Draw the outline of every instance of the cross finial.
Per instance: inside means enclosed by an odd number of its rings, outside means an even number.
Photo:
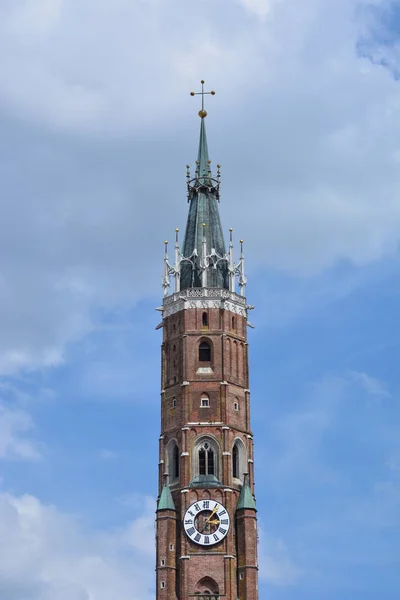
[[[201,118],[205,118],[207,116],[207,112],[204,108],[204,96],[209,94],[211,95],[215,95],[215,91],[205,92],[204,89],[204,85],[205,81],[201,79],[202,91],[200,92],[190,92],[190,96],[201,95],[202,97],[202,107],[198,114]]]

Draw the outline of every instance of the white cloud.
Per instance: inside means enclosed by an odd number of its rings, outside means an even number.
[[[0,497],[0,553],[2,557],[0,564],[0,597],[5,600],[20,600],[25,597],[31,600],[108,600],[112,597],[121,600],[144,600],[153,598],[152,592],[154,569],[154,542],[151,551],[144,552],[140,540],[131,540],[131,533],[137,527],[145,540],[153,540],[154,501],[142,498],[144,514],[118,531],[107,533],[95,531],[84,531],[82,525],[70,516],[62,513],[52,506],[44,505],[35,496],[14,496],[4,493]]]
[[[303,574],[302,569],[295,565],[289,555],[288,549],[282,540],[272,538],[264,535],[262,530],[259,526],[259,576],[261,581],[267,583],[282,586],[293,585]]]
[[[390,398],[391,395],[386,388],[385,384],[377,379],[363,372],[351,371],[349,374],[356,383],[361,386],[364,391],[371,397],[379,400],[385,398]]]
[[[364,444],[364,452],[381,442],[383,453],[392,452],[398,447],[397,437],[393,438],[390,422],[386,422],[379,412],[379,403],[370,404],[371,399],[378,400],[391,397],[384,383],[364,373],[352,372],[336,375],[328,374],[298,391],[295,406],[290,405],[270,426],[270,456],[265,458],[269,462],[268,467],[270,484],[278,489],[301,476],[301,485],[305,485],[307,478],[315,484],[323,485],[337,481],[345,475],[345,465],[338,463],[328,453],[328,460],[324,454],[324,450],[338,435],[342,444],[346,443],[351,447],[357,443]],[[375,410],[374,437],[368,428],[371,411],[365,408]],[[357,419],[358,427],[351,429],[351,439],[347,429],[343,429],[341,423],[346,422],[347,427]]]
[[[34,396],[26,391],[28,381],[21,381],[17,384],[5,379],[0,378],[0,460],[13,460],[36,461],[41,459],[45,453],[45,444],[37,440],[35,436],[35,423],[30,411],[32,404],[47,403],[54,399],[54,391],[45,387],[36,389]]]
[[[10,29],[14,33],[18,35],[24,36],[32,34],[46,34],[55,28],[60,21],[62,8],[65,4],[64,0],[36,0],[33,2],[30,0],[21,0],[13,3],[12,9],[5,7],[5,11],[8,12]]]
[[[181,2],[82,1],[17,0],[0,4],[0,116],[3,132],[0,148],[2,194],[0,228],[0,292],[2,307],[0,314],[0,374],[62,364],[67,346],[93,329],[93,312],[131,306],[143,296],[157,294],[164,236],[186,220],[184,173],[179,170],[196,151],[197,122],[188,92],[202,76],[218,91],[209,125],[211,155],[225,164],[221,210],[245,239],[249,268],[271,267],[299,274],[314,274],[344,259],[361,265],[396,254],[400,231],[398,138],[400,134],[398,83],[384,70],[357,56],[357,40],[365,30],[361,11],[354,17],[355,3],[344,0],[307,0],[220,2],[202,1],[203,10],[189,3],[183,11]],[[261,19],[243,19],[249,9]],[[195,13],[197,28],[187,27]]]
[[[262,20],[266,18],[270,13],[273,7],[277,0],[239,0],[242,5],[249,11],[254,14]]]
[[[118,454],[115,452],[111,450],[107,449],[102,449],[99,453],[99,457],[104,460],[108,461],[112,461],[118,458]]]
[[[30,460],[35,460],[39,458],[40,454],[35,444],[27,440],[24,436],[32,429],[33,425],[31,417],[26,411],[18,410],[10,410],[0,404],[0,458],[14,458]]]
[[[19,408],[8,408],[0,399],[0,459],[38,460],[41,456],[38,444],[30,439],[30,434],[34,426],[33,420],[27,411]]]
[[[201,78],[199,72],[204,70],[204,61],[209,63],[207,70],[217,74],[217,62],[242,69],[249,52],[242,35],[236,35],[234,47],[215,33],[206,12],[188,8],[182,12],[182,4],[176,0],[167,5],[157,0],[145,2],[124,0],[114,2],[85,0],[79,3],[63,2],[59,0],[54,4],[46,0],[17,1],[0,9],[3,49],[14,49],[0,65],[1,81],[0,98],[15,110],[25,112],[57,127],[116,130],[137,129],[144,120],[148,124],[159,119],[160,110],[165,114],[176,105],[176,91],[186,85],[185,92],[194,73],[196,82]],[[197,28],[186,27],[192,10],[197,14]],[[26,89],[30,89],[30,100],[26,98]]]

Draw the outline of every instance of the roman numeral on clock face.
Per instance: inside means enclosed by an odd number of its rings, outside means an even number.
[[[201,546],[211,546],[221,542],[228,533],[230,525],[230,519],[228,511],[220,503],[213,500],[206,499],[206,500],[199,499],[187,508],[186,512],[183,519],[183,524],[186,534],[191,541]]]

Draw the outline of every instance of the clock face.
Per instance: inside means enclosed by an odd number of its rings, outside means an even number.
[[[200,500],[189,507],[186,512],[184,518],[183,523],[186,534],[193,542],[203,546],[211,546],[223,540],[229,531],[230,519],[228,512],[221,503],[211,500]]]

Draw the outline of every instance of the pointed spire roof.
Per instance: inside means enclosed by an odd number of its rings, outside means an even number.
[[[174,511],[176,510],[175,506],[169,486],[167,482],[167,478],[166,478],[158,503],[157,507],[157,511],[166,510],[170,510]]]
[[[201,119],[200,137],[199,142],[198,155],[196,169],[198,173],[198,178],[209,178],[210,165],[206,132],[205,123],[205,119],[203,116]]]
[[[243,486],[242,486],[237,506],[237,510],[246,509],[256,510],[256,506],[253,494],[248,481],[248,475],[245,475]]]
[[[212,248],[220,258],[225,257],[226,253],[224,237],[221,224],[218,205],[219,201],[219,174],[216,178],[212,175],[209,157],[205,123],[206,111],[200,111],[201,122],[198,155],[196,166],[195,177],[188,182],[188,191],[189,211],[182,251],[183,257],[192,257],[195,250],[197,254],[193,257],[194,269],[189,261],[182,265],[181,282],[181,289],[193,287],[201,287],[201,274],[200,263],[202,252],[203,241],[205,237],[207,255],[211,255]],[[221,260],[215,268],[208,268],[207,287],[229,289],[227,264]]]

